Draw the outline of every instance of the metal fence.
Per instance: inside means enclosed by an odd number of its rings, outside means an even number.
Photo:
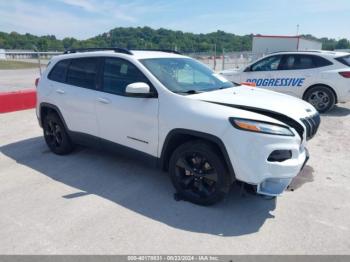
[[[243,52],[228,52],[221,55],[216,55],[216,56],[212,53],[184,53],[184,54],[200,61],[208,66],[215,71],[219,71],[227,69],[237,69],[242,68],[246,66],[250,63],[264,56],[264,54],[259,54],[245,51]],[[5,51],[0,49],[0,59],[31,62],[38,64],[39,71],[41,72],[42,68],[46,66],[48,62],[52,57],[63,53],[61,52],[37,52],[29,50],[9,50]]]
[[[220,71],[228,69],[239,69],[245,67],[252,62],[264,56],[266,54],[260,54],[249,52],[230,52],[223,55],[218,56],[207,54],[199,54],[191,53],[185,54],[196,59],[207,65],[215,71]]]

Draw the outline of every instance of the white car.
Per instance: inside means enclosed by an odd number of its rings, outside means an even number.
[[[291,95],[301,98],[309,102],[321,113],[328,111],[337,103],[350,101],[350,54],[348,53],[325,51],[306,51],[302,52],[280,52],[271,54],[259,60],[240,70],[226,70],[219,73],[224,76],[229,80],[237,83],[246,82],[254,83],[258,87],[267,89]]]
[[[293,97],[247,86],[237,86],[195,60],[179,54],[161,51],[132,51],[117,48],[108,51],[84,50],[74,50],[53,58],[37,84],[37,116],[40,124],[43,128],[45,141],[50,149],[57,154],[69,154],[73,149],[75,144],[92,145],[105,149],[114,149],[125,154],[132,153],[152,162],[168,171],[179,196],[195,203],[206,205],[212,204],[223,198],[229,191],[231,184],[237,180],[254,185],[258,194],[273,196],[280,195],[304,166],[308,158],[305,142],[314,136],[320,123],[319,114],[312,105]]]

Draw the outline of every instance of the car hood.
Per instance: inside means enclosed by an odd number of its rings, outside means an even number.
[[[296,120],[299,122],[300,118],[304,118],[313,115],[317,112],[312,105],[300,99],[287,95],[263,89],[242,85],[236,87],[190,95],[191,98],[226,106],[236,107],[237,108],[246,110],[253,109],[250,111],[257,111],[261,110],[273,112],[287,116]]]
[[[228,70],[219,71],[221,72],[219,74],[226,76],[234,75],[238,75],[242,73],[242,69],[230,69]]]

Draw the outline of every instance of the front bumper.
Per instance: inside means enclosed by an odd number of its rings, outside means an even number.
[[[297,132],[294,137],[259,134],[251,132],[242,131],[233,129],[224,135],[226,148],[228,152],[234,171],[236,179],[245,183],[253,185],[257,187],[257,193],[272,196],[276,196],[282,193],[288,186],[294,177],[297,176],[305,165],[309,157],[308,151],[305,147],[305,140],[302,141]],[[274,150],[288,150],[292,152],[291,158],[280,162],[275,162],[267,160],[269,156]],[[232,132],[238,132],[233,137]]]
[[[276,196],[280,194],[288,187],[291,182],[293,178],[269,178],[257,185],[257,193],[259,194],[271,196]],[[305,149],[306,157],[302,166],[300,170],[300,172],[302,171],[306,164],[309,159],[309,154],[307,149]]]

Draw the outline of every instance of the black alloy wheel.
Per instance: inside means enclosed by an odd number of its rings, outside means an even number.
[[[50,150],[56,154],[62,155],[70,153],[74,148],[74,146],[69,137],[61,120],[58,116],[58,115],[54,113],[49,113],[45,118],[43,122],[43,128],[44,136],[46,143],[50,149]]]
[[[170,175],[174,185],[181,197],[197,204],[206,205],[210,205],[215,203],[222,199],[229,190],[230,185],[228,173],[225,166],[220,158],[211,145],[200,141],[188,142],[178,147],[173,154],[170,161]]]

